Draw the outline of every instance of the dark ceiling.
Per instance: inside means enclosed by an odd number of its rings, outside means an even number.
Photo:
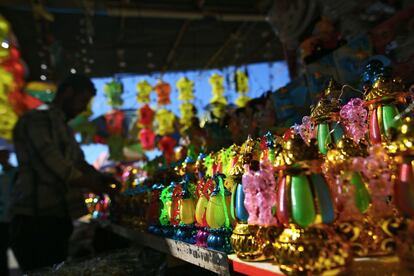
[[[146,73],[183,70],[213,68],[257,62],[279,60],[283,58],[281,45],[265,18],[272,1],[266,0],[259,1],[249,0],[190,0],[104,1],[82,0],[74,1],[37,1],[1,0],[0,11],[11,23],[19,42],[23,57],[30,69],[30,79],[38,79],[42,75],[46,75],[50,79],[57,79],[66,74],[73,68],[81,72],[85,72],[92,76],[109,76],[115,73]],[[53,20],[48,21],[50,15],[54,16]]]

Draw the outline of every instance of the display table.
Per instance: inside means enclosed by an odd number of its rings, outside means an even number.
[[[150,234],[107,222],[100,222],[101,226],[108,229],[117,234],[133,241],[143,246],[149,247],[195,265],[206,269],[221,275],[229,275],[233,272],[254,276],[277,276],[284,275],[280,270],[277,265],[270,262],[246,262],[241,260],[234,254],[227,255],[226,253],[208,249],[179,241]],[[398,258],[394,256],[389,257],[375,258],[357,258],[349,269],[350,275],[382,275],[413,275],[413,273],[403,268],[400,264]]]
[[[161,237],[127,228],[119,225],[108,223],[101,223],[103,227],[108,228],[115,233],[121,236],[131,240],[143,246],[149,247],[172,256],[179,259],[222,275],[230,275],[230,269],[227,254],[219,251],[211,250],[194,245],[168,238]]]

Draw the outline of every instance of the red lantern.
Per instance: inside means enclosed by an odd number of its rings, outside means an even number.
[[[159,148],[163,153],[165,158],[168,163],[172,160],[172,158],[174,155],[174,148],[176,145],[176,140],[169,136],[163,136],[159,142]]]
[[[180,202],[182,199],[182,187],[180,184],[176,184],[176,185],[174,188],[172,195],[171,212],[170,217],[170,221],[171,225],[176,225],[180,224],[181,219],[180,218]]]
[[[150,204],[147,213],[147,221],[149,225],[155,225],[159,224],[159,219],[161,208],[161,204],[160,199],[161,189],[159,188],[155,189],[153,188],[151,193]]]
[[[118,110],[109,113],[104,115],[107,126],[107,129],[110,135],[120,135],[122,134],[124,118],[125,117],[123,112]]]
[[[154,148],[155,144],[155,134],[151,129],[147,128],[142,128],[139,133],[139,137],[142,148],[146,150],[150,150]]]
[[[13,60],[19,60],[20,58],[20,52],[17,48],[13,47],[11,47],[10,52],[10,59]]]
[[[16,113],[16,114],[21,115],[30,110],[36,108],[41,105],[43,104],[39,99],[18,91],[15,91],[8,94],[8,98],[11,105],[12,105],[13,109]]]
[[[148,104],[145,104],[139,111],[139,124],[144,126],[146,127],[151,126],[152,123],[154,118],[154,111],[150,108]]]
[[[25,69],[21,62],[18,60],[11,60],[11,59],[4,63],[3,68],[8,71],[12,73],[15,79],[23,79]]]

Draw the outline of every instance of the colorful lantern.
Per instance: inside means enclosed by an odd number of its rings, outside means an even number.
[[[111,107],[115,108],[119,108],[123,103],[122,95],[123,91],[123,84],[115,79],[110,82],[106,83],[104,86],[104,93],[107,98],[108,103]]]
[[[340,104],[336,94],[341,91],[337,85],[332,79],[325,91],[325,97],[321,99],[318,103],[314,109],[313,107],[311,114],[311,118],[316,125],[317,131],[317,140],[318,144],[319,152],[323,154],[327,154],[328,146],[332,143],[336,144],[343,138],[344,134],[344,130],[339,121]]]
[[[146,81],[148,80],[143,80],[139,82],[136,87],[137,93],[137,99],[138,103],[149,103],[150,101],[150,95],[153,89],[151,85]]]
[[[157,95],[157,102],[160,106],[165,105],[167,105],[171,103],[170,96],[171,92],[171,88],[170,84],[167,83],[160,80],[159,80],[154,88],[155,91]]]
[[[225,97],[224,96],[224,77],[215,73],[210,77],[209,82],[212,88],[212,91],[213,97],[210,101],[211,104],[216,104],[227,105],[227,101]]]
[[[140,108],[139,111],[139,119],[138,123],[140,126],[149,127],[152,125],[154,118],[154,112],[150,107],[148,104],[146,104]]]
[[[194,100],[194,82],[185,77],[182,77],[177,81],[176,86],[178,90],[179,94],[178,99],[182,101],[187,102]]]
[[[174,126],[175,114],[170,111],[166,109],[159,109],[156,113],[155,117],[156,125],[156,132],[157,134],[162,136],[170,134],[174,132]]]
[[[390,128],[398,128],[401,124],[401,120],[398,119],[399,111],[396,105],[401,102],[405,102],[405,99],[400,97],[404,88],[401,79],[391,77],[391,70],[385,67],[378,61],[373,61],[366,66],[363,76],[363,80],[366,80],[364,99],[369,110],[368,116],[369,138],[371,144],[379,144],[390,139],[390,133],[388,132]]]
[[[219,175],[215,177],[216,186],[212,193],[211,193],[209,201],[207,206],[206,215],[207,224],[208,224],[210,228],[230,227],[230,207],[231,195],[229,191],[224,187],[223,176]]]
[[[181,221],[180,212],[180,204],[182,197],[182,187],[181,183],[174,183],[173,185],[171,201],[170,216],[170,224],[173,225],[179,225],[180,221]]]
[[[279,178],[277,196],[278,205],[276,209],[277,219],[286,227],[274,242],[275,258],[283,271],[312,273],[319,274],[333,269],[342,270],[352,261],[352,257],[349,245],[343,242],[339,235],[335,234],[332,228],[326,225],[333,222],[335,218],[334,207],[334,202],[325,179],[321,174],[321,163],[318,159],[318,149],[312,142],[307,147],[299,137],[294,137],[282,143],[283,151],[276,157],[275,164],[279,171]]]
[[[389,147],[391,153],[395,156],[398,166],[396,177],[396,182],[394,185],[394,197],[395,203],[402,215],[410,218],[414,217],[414,172],[413,168],[414,158],[414,146],[413,142],[414,132],[414,119],[407,117],[403,121]]]
[[[151,193],[150,204],[148,209],[147,220],[150,226],[151,225],[158,225],[159,223],[159,219],[161,207],[161,203],[160,199],[161,193],[164,188],[165,187],[161,184],[154,184],[151,189]]]
[[[391,194],[391,189],[383,189],[387,186],[391,184],[389,180],[383,183],[373,179],[377,178],[368,172],[379,162],[387,163],[387,159],[375,160],[372,156],[372,147],[369,153],[364,148],[354,142],[349,138],[344,138],[338,144],[336,148],[329,151],[324,164],[324,172],[327,179],[330,184],[332,193],[336,201],[338,218],[336,222],[336,228],[338,233],[352,245],[352,249],[354,254],[361,257],[388,255],[394,253],[395,249],[395,244],[393,234],[395,231],[394,226],[399,224],[393,214],[392,207],[388,199]],[[375,174],[386,173],[377,168]]]
[[[248,93],[249,89],[249,81],[248,77],[247,72],[239,70],[237,70],[235,74],[236,91],[239,93],[239,97],[237,98],[235,102],[238,107],[243,107],[249,102],[251,98],[246,95]]]
[[[39,82],[35,81],[37,82],[29,82],[25,87],[25,93],[42,101],[43,102],[49,103],[53,100],[57,88],[55,84],[43,82]]]
[[[108,132],[112,135],[122,135],[124,129],[123,122],[124,124],[125,115],[123,111],[115,110],[113,111],[108,113],[104,115]]]
[[[194,105],[190,103],[184,103],[180,105],[180,111],[181,115],[180,119],[180,123],[183,127],[183,129],[184,131],[190,127],[192,124],[194,116],[195,118],[194,109]]]
[[[140,143],[143,149],[146,150],[152,150],[155,146],[155,134],[151,129],[147,128],[144,128],[139,131],[139,137]]]
[[[161,225],[165,226],[170,224],[171,212],[172,196],[175,185],[173,181],[171,184],[163,189],[160,195],[160,199],[163,204],[161,211],[159,220]]]
[[[171,162],[173,157],[174,157],[174,147],[177,145],[176,140],[169,136],[163,136],[159,142],[158,146],[161,151],[162,151],[167,163]]]

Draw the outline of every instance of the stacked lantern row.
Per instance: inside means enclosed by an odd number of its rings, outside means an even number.
[[[414,211],[413,200],[414,177],[412,164],[413,122],[408,116],[412,111],[407,107],[400,115],[399,108],[412,100],[412,94],[405,91],[401,81],[391,77],[391,73],[375,61],[367,65],[364,77],[363,99],[352,99],[342,104],[343,88],[331,81],[317,105],[312,108],[310,116],[305,117],[302,124],[293,127],[281,137],[274,136],[270,133],[258,139],[247,139],[243,145],[231,147],[206,156],[201,153],[197,158],[191,152],[176,170],[177,180],[166,186],[154,185],[150,205],[159,206],[159,212],[153,212],[151,232],[207,247],[228,252],[233,249],[240,258],[251,261],[274,259],[285,272],[310,272],[341,271],[346,269],[353,256],[389,255],[395,252],[395,238],[402,225],[403,217],[411,217]]]

